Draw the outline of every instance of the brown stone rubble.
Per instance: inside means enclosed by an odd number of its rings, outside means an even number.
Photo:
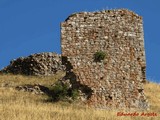
[[[44,76],[48,76],[53,75],[57,72],[63,70],[64,70],[64,66],[61,63],[61,55],[59,55],[55,53],[49,52],[45,52],[47,53],[39,53],[33,54],[27,57],[21,57],[11,61],[9,66],[8,66],[1,70],[2,73],[6,73],[21,74],[27,75]]]

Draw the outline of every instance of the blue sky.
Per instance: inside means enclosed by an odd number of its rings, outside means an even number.
[[[159,38],[160,34],[159,27],[160,29],[160,0],[0,0],[0,69],[8,65],[10,60],[14,59],[21,56],[27,56],[34,53],[45,52],[50,52],[55,51],[53,52],[61,53],[60,42],[60,22],[64,21],[69,15],[76,12],[85,11],[94,11],[106,9],[111,9],[126,8],[135,12],[143,17],[144,23],[144,29],[145,45],[147,65],[147,79],[150,79],[151,81],[160,82],[160,55],[156,53],[160,51],[160,42]]]

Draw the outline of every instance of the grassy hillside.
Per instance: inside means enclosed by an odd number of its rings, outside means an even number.
[[[77,103],[72,103],[72,104],[64,102],[53,103],[45,102],[45,100],[49,97],[45,95],[37,95],[26,92],[23,92],[15,90],[14,87],[18,85],[31,84],[36,84],[38,83],[43,85],[48,86],[52,84],[59,78],[63,75],[60,73],[53,77],[29,77],[18,75],[0,75],[0,120],[147,120],[145,119],[152,120],[160,120],[160,85],[153,83],[145,84],[145,93],[149,101],[150,105],[150,110],[146,111],[133,111],[128,113],[131,113],[136,112],[140,114],[144,112],[145,113],[150,113],[150,115],[153,111],[158,116],[151,117],[143,116],[143,117],[139,115],[137,116],[117,116],[117,113],[123,111],[114,111],[100,110],[86,107],[81,105]]]

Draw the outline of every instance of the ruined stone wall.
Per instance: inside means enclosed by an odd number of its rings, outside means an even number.
[[[70,64],[68,71],[68,75],[74,73],[77,82],[78,82],[82,85],[88,86],[92,91],[92,95],[88,99],[87,103],[96,107],[103,108],[147,108],[147,104],[145,96],[143,92],[143,81],[145,81],[145,68],[146,66],[145,59],[144,42],[142,17],[130,11],[123,9],[118,9],[116,10],[110,10],[95,12],[84,12],[73,14],[67,18],[64,22],[61,23],[61,38],[62,56],[67,58],[67,60]],[[106,54],[106,59],[100,62],[94,62],[94,54],[98,51],[104,51]]]
[[[63,71],[64,69],[64,68],[61,61],[61,55],[59,55],[55,53],[49,52],[45,52],[47,53],[39,53],[33,54],[29,56],[25,57],[21,57],[14,60],[10,61],[10,65],[1,70],[0,71],[0,72],[5,73],[22,74],[27,75],[44,76],[48,76],[56,74],[59,71]]]

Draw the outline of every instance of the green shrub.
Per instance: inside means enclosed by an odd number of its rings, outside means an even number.
[[[102,51],[99,51],[94,54],[94,59],[96,62],[100,62],[105,59],[106,55],[106,53]]]
[[[77,89],[71,89],[68,84],[64,84],[60,82],[59,82],[55,83],[55,85],[51,88],[50,89],[51,93],[50,91],[49,101],[60,101],[58,100],[65,101],[63,100],[67,101],[68,98],[71,98],[73,100],[77,99],[79,94],[79,93]]]
[[[71,96],[73,100],[76,100],[78,98],[79,94],[78,90],[76,89],[75,89],[71,91]]]
[[[53,88],[52,89],[52,93],[53,91],[52,96],[53,100],[57,100],[55,101],[59,100],[63,100],[67,97],[65,96],[68,96],[68,89],[69,89],[68,85],[60,83],[61,82],[57,82]]]

